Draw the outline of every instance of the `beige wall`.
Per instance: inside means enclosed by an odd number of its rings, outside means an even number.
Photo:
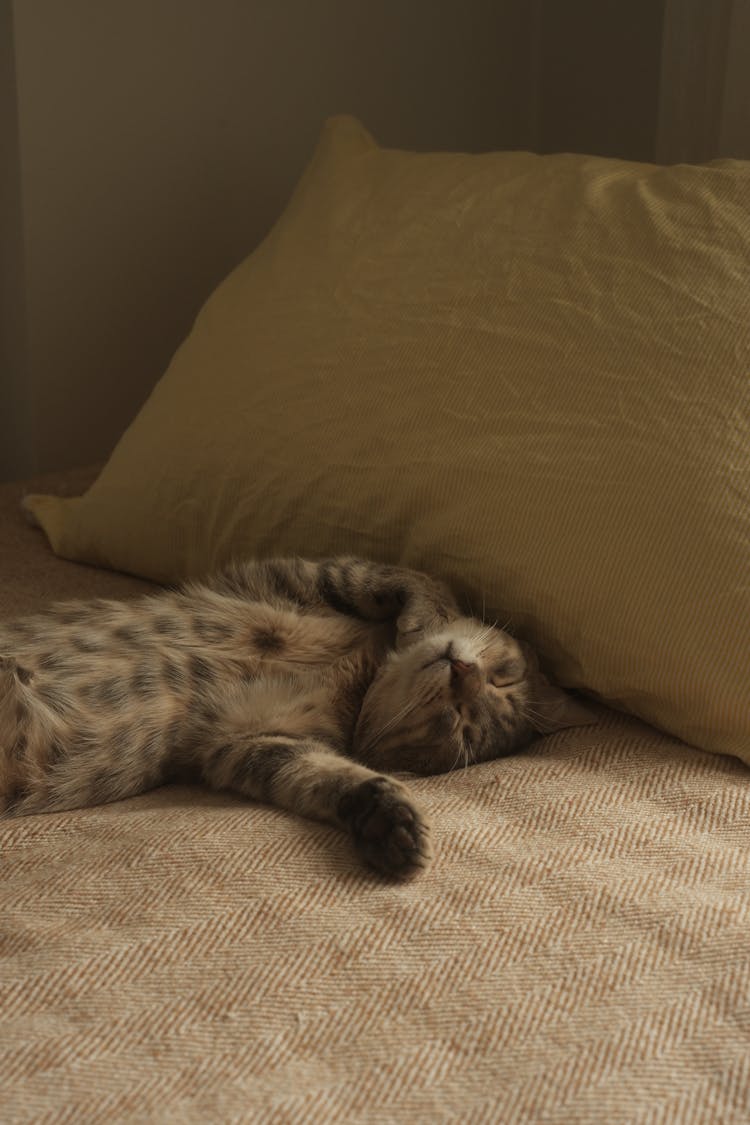
[[[345,111],[357,113],[382,142],[394,145],[476,149],[518,145],[525,132],[523,89],[530,39],[527,8],[508,0],[379,0],[375,4],[346,0],[77,0],[0,0],[13,10],[24,256],[14,261],[17,294],[26,297],[26,328],[14,313],[15,370],[26,378],[34,440],[23,430],[21,406],[3,392],[5,430],[17,434],[16,448],[6,443],[6,473],[89,462],[107,454],[163,369],[211,287],[258,242],[283,205],[328,114]]]
[[[719,150],[723,155],[731,155],[750,160],[750,0],[731,0],[727,28],[727,49],[722,88],[722,111],[720,117],[720,129]]]
[[[383,144],[424,148],[578,150],[641,159],[671,159],[674,153],[749,155],[750,67],[747,62],[748,0],[411,0],[0,0],[0,478],[104,458],[164,368],[205,297],[226,272],[256,244],[280,211],[314,144],[322,120],[331,113],[355,112]],[[720,100],[708,133],[692,108],[710,86]]]
[[[664,0],[542,0],[539,41],[540,111],[538,138],[541,151],[573,151],[649,161],[654,160]]]
[[[666,162],[709,160],[718,155],[750,159],[750,0],[666,0],[665,24],[662,53],[657,159]]]
[[[25,350],[24,267],[20,182],[18,174],[18,141],[16,88],[10,3],[0,0],[0,480],[15,473],[28,472],[32,466],[31,414]]]

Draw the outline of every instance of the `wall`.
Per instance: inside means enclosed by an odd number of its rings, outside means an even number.
[[[22,214],[19,175],[19,145],[16,94],[16,80],[13,51],[11,0],[0,0],[0,480],[17,473],[29,472],[32,466],[31,412],[26,362],[24,260],[22,234]]]
[[[106,455],[161,373],[205,297],[226,272],[257,243],[275,219],[308,157],[323,119],[333,112],[352,111],[387,145],[477,149],[519,145],[527,132],[525,89],[531,46],[530,7],[510,0],[381,0],[376,4],[334,0],[147,0],[95,3],[91,0],[2,0],[6,20],[13,7],[18,136],[14,167],[23,202],[22,245],[9,266],[16,295],[3,371],[7,385],[13,369],[28,392],[25,404],[3,389],[3,428],[16,436],[6,444],[4,475],[94,461]]]
[[[649,161],[654,160],[664,0],[543,0],[539,34],[539,103],[538,144],[541,152],[571,151]]]
[[[699,162],[723,155],[750,159],[750,0],[666,0],[662,52],[657,159],[669,163],[682,161]]]
[[[750,0],[731,0],[726,37],[726,58],[723,70],[722,107],[719,124],[719,139],[718,152],[750,160]]]
[[[538,76],[536,141],[540,151],[574,151],[663,163],[707,161],[721,155],[750,159],[750,0],[592,0],[533,0],[539,11],[535,72]]]

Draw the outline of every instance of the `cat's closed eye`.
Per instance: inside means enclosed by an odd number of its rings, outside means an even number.
[[[489,680],[493,687],[499,688],[513,685],[519,682],[523,677],[525,669],[523,663],[519,660],[512,660],[506,662],[492,670],[489,677]]]

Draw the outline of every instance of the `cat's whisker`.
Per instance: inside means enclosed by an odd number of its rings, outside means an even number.
[[[390,730],[409,715],[418,705],[418,701],[410,701],[378,730],[375,734],[368,739],[365,745],[367,752],[371,751],[384,736]]]
[[[463,740],[459,745],[456,755],[450,768],[449,772],[453,772],[456,768],[462,753],[463,749]]]
[[[535,702],[539,702],[530,699],[526,699],[522,705],[522,710],[524,713],[535,714]]]
[[[522,716],[527,719],[535,719],[543,725],[549,723],[549,717],[535,708],[527,702],[521,709]]]
[[[497,623],[496,622],[485,626],[482,630],[480,630],[472,636],[472,641],[478,645],[483,644],[488,637],[492,635]]]
[[[473,743],[470,741],[466,743],[467,765],[471,765],[475,764],[476,759],[473,747]]]
[[[471,744],[462,736],[456,756],[450,768],[451,771],[455,770],[461,757],[463,761],[461,768],[465,770],[469,765],[473,764],[474,760],[471,750]]]

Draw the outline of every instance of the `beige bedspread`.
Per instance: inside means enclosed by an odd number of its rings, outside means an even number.
[[[105,808],[0,823],[0,1122],[394,1122],[697,1123],[750,1121],[750,789],[746,766],[698,752],[604,709],[600,725],[543,739],[521,756],[414,783],[435,824],[436,859],[429,873],[407,886],[388,886],[360,870],[341,834],[269,808],[195,790],[171,788]],[[134,594],[144,583],[53,559],[39,534],[23,524],[15,509],[20,486],[0,488],[0,614],[28,610],[53,597]],[[72,492],[84,478],[67,477]]]

